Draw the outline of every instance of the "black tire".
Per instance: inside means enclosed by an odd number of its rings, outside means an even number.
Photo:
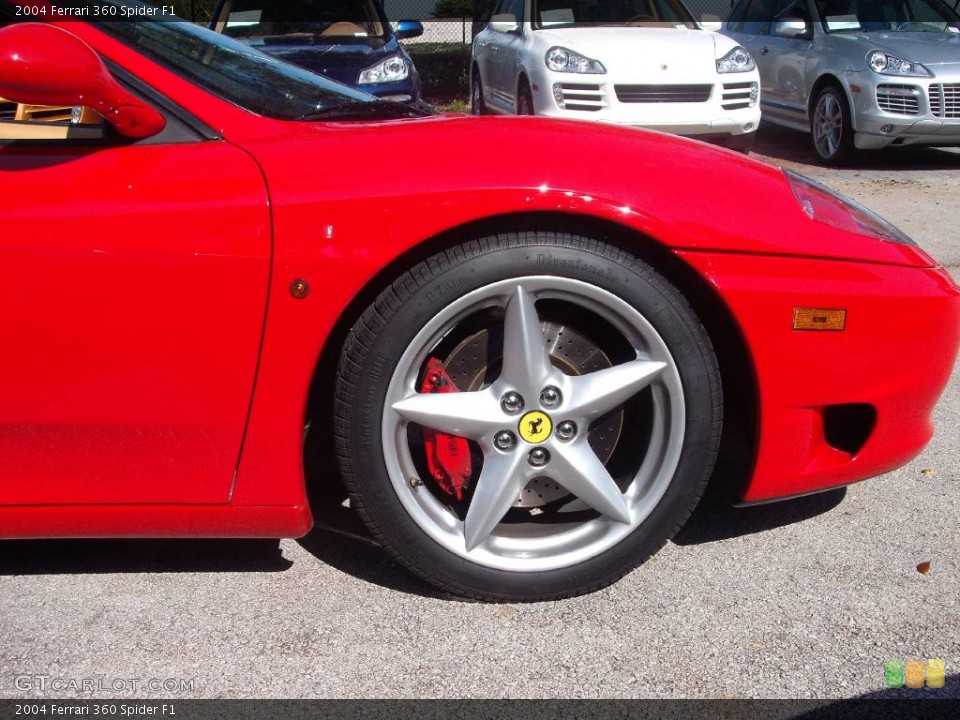
[[[489,112],[486,106],[483,91],[480,74],[478,68],[473,69],[471,81],[471,113],[474,115],[487,115]]]
[[[717,361],[708,335],[682,294],[652,267],[618,247],[585,237],[553,232],[530,232],[492,236],[453,247],[413,267],[385,288],[352,328],[342,350],[335,387],[334,434],[343,479],[354,506],[376,539],[402,564],[441,590],[468,598],[496,601],[537,601],[578,595],[609,585],[657,552],[683,525],[700,499],[716,459],[722,424],[722,393]],[[410,352],[421,352],[418,338],[457,303],[468,303],[481,291],[519,283],[517,293],[534,279],[542,284],[533,317],[541,329],[560,304],[551,293],[552,286],[571,287],[642,317],[668,350],[675,367],[664,369],[683,386],[679,405],[669,405],[669,395],[651,385],[612,412],[620,418],[645,417],[640,408],[656,408],[656,392],[675,423],[659,435],[678,438],[673,465],[663,465],[664,482],[645,514],[620,525],[588,507],[566,516],[552,509],[553,517],[574,518],[570,526],[612,529],[627,533],[609,545],[589,545],[594,554],[576,562],[547,570],[524,571],[522,565],[505,569],[474,561],[468,550],[452,550],[428,534],[423,519],[408,512],[406,502],[448,503],[452,513],[457,503],[422,473],[409,484],[390,452],[394,436],[413,459],[421,446],[407,442],[411,431],[389,431],[396,406],[387,402]],[[644,421],[623,422],[604,468],[613,477],[615,461],[628,463],[626,488],[636,481],[633,466],[644,452],[652,454],[654,431],[646,430],[647,446],[630,443],[628,430],[642,426]],[[519,522],[540,532],[551,542],[555,532],[544,512],[542,523],[532,510]],[[513,505],[494,530],[511,533],[514,527],[506,519],[517,510]],[[454,331],[445,329],[438,345],[424,345],[423,353],[434,354]],[[604,338],[603,320],[591,318],[589,332]],[[472,320],[460,318],[454,325],[458,332]],[[590,445],[593,449],[594,425],[589,426]],[[529,449],[518,439],[521,454]],[[581,503],[579,494],[566,499]]]
[[[845,95],[842,89],[835,85],[826,85],[818,94],[811,110],[811,139],[814,151],[826,165],[842,165],[848,163],[855,152],[851,112]]]
[[[517,102],[516,115],[522,115],[531,116],[535,115],[535,111],[533,101],[532,94],[528,85],[525,81],[521,81],[517,97]]]

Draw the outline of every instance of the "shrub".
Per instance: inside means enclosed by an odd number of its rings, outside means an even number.
[[[442,19],[451,18],[472,18],[474,15],[474,0],[438,0],[432,14],[434,18]]]
[[[406,50],[420,73],[424,96],[431,102],[449,102],[456,98],[465,98],[469,96],[469,72],[471,52],[470,46],[458,43],[444,44],[425,43],[404,45]]]

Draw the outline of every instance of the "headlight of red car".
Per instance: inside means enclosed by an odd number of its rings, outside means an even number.
[[[792,190],[801,207],[810,218],[844,231],[874,237],[879,239],[911,246],[918,245],[911,238],[880,216],[852,200],[841,195],[819,183],[789,170],[784,170]]]

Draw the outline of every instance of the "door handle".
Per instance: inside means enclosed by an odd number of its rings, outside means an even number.
[[[761,55],[765,55],[769,53],[769,49],[767,46],[763,46],[760,50],[759,52]]]

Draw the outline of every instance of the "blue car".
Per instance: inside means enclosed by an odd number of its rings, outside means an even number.
[[[420,78],[412,62],[397,40],[417,37],[423,33],[423,25],[417,21],[399,21],[396,31],[392,29],[379,0],[219,0],[213,12],[211,28],[248,44],[268,54],[381,98],[426,107],[421,96]]]

